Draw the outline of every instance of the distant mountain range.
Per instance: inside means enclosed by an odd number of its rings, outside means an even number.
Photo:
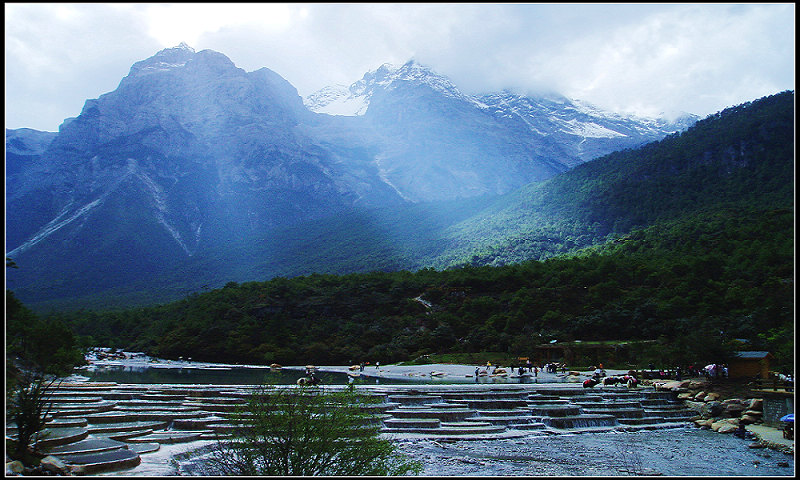
[[[6,252],[21,267],[7,274],[8,285],[22,301],[35,306],[117,305],[159,302],[231,281],[264,280],[273,276],[458,265],[492,245],[508,241],[508,232],[522,225],[494,225],[491,230],[466,229],[482,210],[604,154],[637,147],[683,131],[698,119],[688,114],[674,122],[618,115],[557,95],[529,97],[500,92],[476,96],[464,95],[448,79],[413,61],[399,67],[384,65],[348,87],[328,87],[303,100],[292,85],[270,69],[245,72],[220,53],[209,50],[197,52],[184,44],[134,64],[116,90],[87,101],[79,117],[65,120],[56,134],[25,129],[6,130]]]

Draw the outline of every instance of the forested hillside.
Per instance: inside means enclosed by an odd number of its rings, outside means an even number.
[[[459,223],[446,231],[451,247],[437,257],[433,265],[439,267],[458,262],[480,265],[500,265],[517,261],[546,258],[585,247],[648,225],[722,207],[751,207],[792,206],[794,186],[794,92],[788,91],[727,109],[700,121],[686,131],[636,149],[617,152],[581,165],[546,182],[532,184],[496,200],[480,214]]]
[[[428,353],[497,351],[527,353],[534,345],[552,340],[661,339],[677,361],[704,361],[732,338],[748,338],[754,347],[771,349],[783,363],[791,359],[793,324],[793,211],[787,209],[751,211],[723,210],[645,229],[612,243],[572,256],[499,267],[466,267],[455,270],[356,274],[342,276],[320,275],[237,284],[163,306],[106,313],[80,312],[56,316],[72,325],[78,334],[92,336],[90,343],[124,347],[170,358],[184,357],[231,362],[299,364],[336,364],[367,359],[388,362],[410,359]],[[433,304],[429,309],[419,299]]]

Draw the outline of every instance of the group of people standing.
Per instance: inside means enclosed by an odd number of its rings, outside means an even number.
[[[544,365],[540,368],[539,366],[534,364],[528,359],[525,364],[513,365],[509,367],[511,373],[517,373],[520,375],[530,374],[537,378],[540,371],[554,374],[558,373],[559,369],[565,374],[567,370],[566,364],[550,363]],[[503,367],[495,365],[488,361],[484,370],[482,370],[480,366],[475,368],[475,375],[476,379],[480,375],[504,373],[508,373]]]

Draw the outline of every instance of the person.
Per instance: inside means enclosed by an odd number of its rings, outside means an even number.
[[[348,375],[348,389],[352,392],[354,389],[354,379],[353,377]]]
[[[538,372],[539,370],[537,366],[533,366],[534,376],[538,378]]]
[[[737,438],[745,439],[748,433],[746,429],[744,424],[740,423],[735,431],[733,432],[734,436],[739,437]]]
[[[376,371],[379,367],[380,363],[378,360],[376,363]]]
[[[476,367],[475,372],[475,382],[478,383],[479,373],[480,372],[479,367]]]

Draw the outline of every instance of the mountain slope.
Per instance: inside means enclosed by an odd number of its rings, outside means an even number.
[[[363,92],[369,92],[369,106],[361,117],[332,116],[309,111],[292,85],[267,68],[245,73],[222,54],[208,50],[197,52],[184,44],[135,63],[116,90],[87,101],[79,117],[65,120],[57,134],[7,131],[6,252],[21,268],[7,279],[22,301],[33,304],[49,301],[78,302],[91,298],[173,298],[203,287],[257,276],[294,275],[312,268],[324,271],[413,268],[444,253],[449,241],[438,232],[479,210],[487,198],[564,172],[590,150],[574,146],[602,136],[588,136],[585,124],[578,134],[552,141],[517,121],[458,91],[448,80],[413,62],[363,77]],[[351,245],[318,235],[319,229],[354,240]],[[576,114],[564,110],[560,123],[571,126]],[[557,116],[555,105],[544,115]]]
[[[775,352],[777,367],[790,370],[794,362],[794,92],[785,92],[727,109],[705,119],[687,131],[639,149],[608,155],[541,183],[530,185],[489,202],[454,203],[445,208],[416,204],[382,218],[365,210],[350,212],[338,222],[324,220],[316,224],[321,238],[302,237],[299,251],[311,252],[313,246],[335,252],[331,239],[345,239],[340,248],[351,248],[350,242],[384,241],[375,248],[398,252],[413,235],[444,242],[439,254],[460,246],[446,242],[480,239],[489,247],[505,234],[506,242],[458,269],[379,272],[335,276],[319,274],[239,284],[232,282],[221,288],[165,305],[119,312],[62,314],[77,333],[168,358],[191,355],[200,360],[219,361],[337,364],[364,358],[386,362],[404,361],[433,353],[530,352],[546,341],[623,340],[613,351],[613,362],[690,364],[730,360],[734,343],[744,338],[751,348]],[[579,249],[580,238],[574,237],[570,255],[511,264],[516,255],[532,254],[532,242],[542,240],[544,257],[554,254],[568,229],[586,236],[591,247]],[[597,356],[574,342],[577,363],[596,364]],[[645,349],[637,351],[623,344],[630,340],[650,340]],[[399,227],[393,238],[379,231]],[[350,226],[349,237],[338,236]]]
[[[458,261],[495,265],[534,258],[544,258],[602,241],[610,234],[624,234],[632,229],[714,208],[736,206],[785,208],[793,206],[794,138],[794,92],[788,91],[724,110],[700,121],[683,133],[673,135],[635,150],[617,152],[578,166],[568,172],[542,183],[532,184],[499,198],[478,215],[451,228],[446,235],[452,242],[452,249],[436,261],[435,265],[448,265]]]

